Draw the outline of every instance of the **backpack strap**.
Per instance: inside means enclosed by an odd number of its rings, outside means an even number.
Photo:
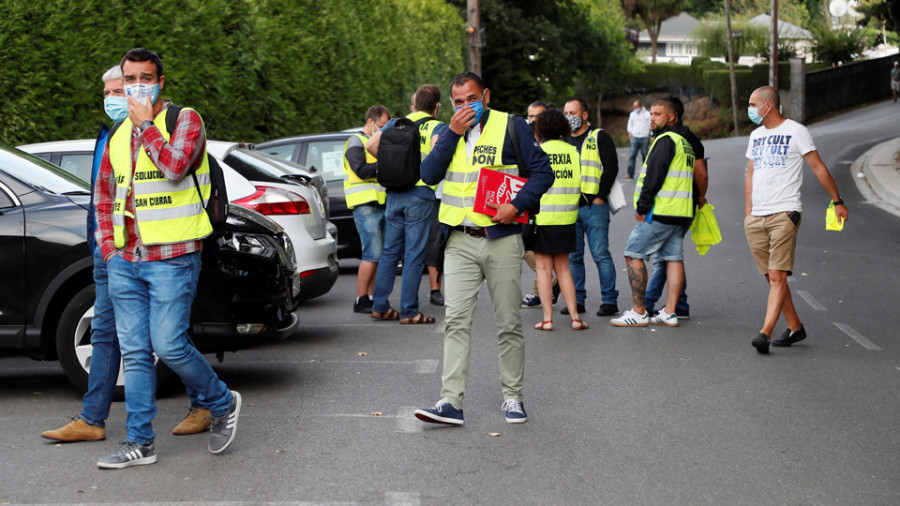
[[[175,129],[180,111],[184,108],[182,106],[174,104],[170,104],[166,110],[166,116],[165,121],[167,130],[170,135]],[[196,175],[196,168],[190,172],[195,185],[196,190],[205,210],[208,204],[208,200],[204,201],[199,185],[198,179]],[[210,158],[210,156],[207,152],[207,157]]]
[[[518,169],[518,176],[523,177],[525,164],[519,143],[517,132],[515,126],[515,119],[517,116],[509,113],[507,121],[507,133],[513,145],[516,162]]]
[[[428,117],[421,118],[413,123],[416,127],[418,127],[427,122],[433,120],[437,121],[436,119],[430,116],[426,116]]]

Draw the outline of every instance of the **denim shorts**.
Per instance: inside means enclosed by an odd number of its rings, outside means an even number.
[[[385,224],[385,208],[381,206],[369,205],[361,205],[353,208],[353,214],[356,227],[361,240],[362,250],[362,261],[378,262],[382,256]]]
[[[665,262],[674,261],[683,261],[683,239],[689,227],[682,224],[668,224],[652,221],[651,223],[639,222],[635,227],[628,239],[624,256],[647,261],[652,255],[657,254],[655,261]]]

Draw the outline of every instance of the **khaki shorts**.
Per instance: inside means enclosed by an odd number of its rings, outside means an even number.
[[[747,216],[744,221],[744,227],[749,247],[752,253],[760,273],[765,275],[772,270],[787,271],[791,276],[793,266],[797,234],[799,229],[800,221],[799,212],[796,226],[790,219],[790,212],[781,212],[767,216]]]

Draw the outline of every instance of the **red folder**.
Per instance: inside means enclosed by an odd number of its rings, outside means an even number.
[[[473,210],[478,213],[492,216],[496,216],[496,210],[487,206],[487,203],[503,204],[508,203],[514,198],[528,179],[485,168],[480,168]],[[528,210],[516,217],[515,221],[525,224],[528,220]]]

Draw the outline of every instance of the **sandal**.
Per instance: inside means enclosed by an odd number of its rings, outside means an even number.
[[[400,320],[400,314],[393,309],[389,307],[388,310],[382,313],[372,312],[371,317],[378,320]]]
[[[588,329],[589,325],[585,322],[579,319],[575,318],[573,319],[572,320],[572,326],[573,330],[581,330]]]
[[[534,325],[534,328],[538,330],[545,331],[552,331],[553,329],[553,321],[551,320],[546,320],[548,321],[543,321]]]
[[[400,324],[432,324],[436,323],[436,319],[432,316],[424,314],[420,312],[413,317],[409,318],[404,318],[400,319]]]

